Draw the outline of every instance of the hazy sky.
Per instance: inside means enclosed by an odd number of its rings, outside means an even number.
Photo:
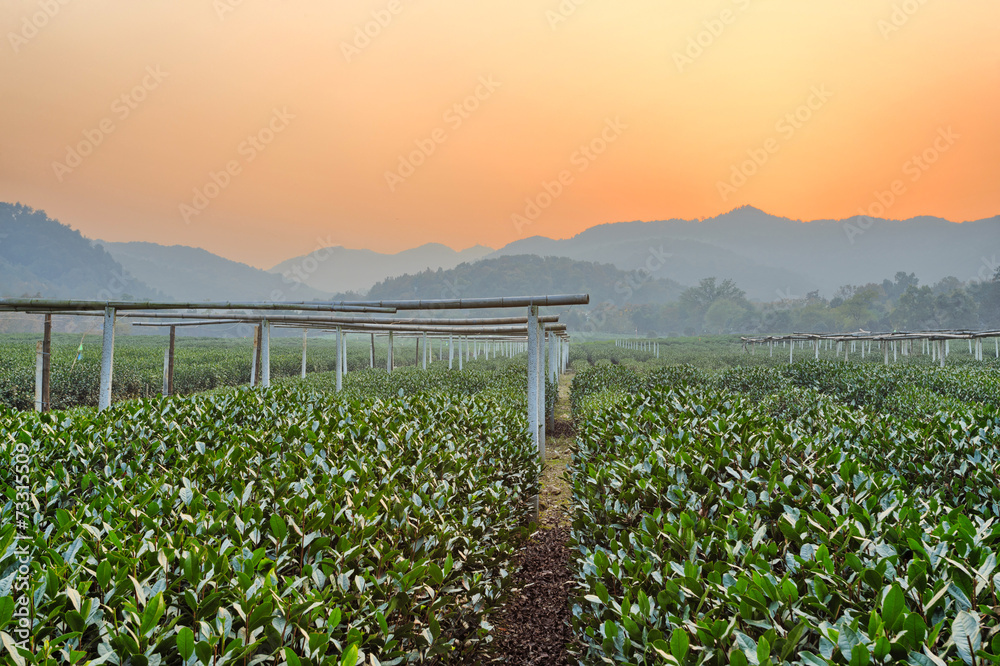
[[[712,216],[746,203],[794,219],[842,218],[864,210],[894,219],[929,214],[960,221],[997,215],[1000,198],[1000,2],[996,0],[537,0],[2,0],[0,10],[0,201],[21,201],[97,238],[193,245],[264,268],[327,244],[394,252],[434,240],[460,249],[478,243],[496,247],[529,235],[565,237],[602,222]]]

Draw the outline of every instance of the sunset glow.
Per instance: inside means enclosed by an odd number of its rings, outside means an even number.
[[[334,3],[315,0],[143,0],[13,0],[3,3],[0,57],[0,199],[40,208],[92,238],[192,245],[263,268],[330,244],[396,252],[433,240],[461,249],[478,243],[496,247],[527,236],[567,237],[605,221],[711,217],[746,203],[791,219],[845,218],[861,211],[897,219],[930,214],[961,222],[996,215],[1000,201],[1000,4],[993,0],[956,2],[864,0],[576,1],[360,0]]]

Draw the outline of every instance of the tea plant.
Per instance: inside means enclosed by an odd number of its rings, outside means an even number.
[[[508,580],[507,563],[524,514],[524,501],[537,492],[537,465],[519,395],[496,390],[468,396],[445,392],[386,398],[363,398],[286,386],[264,391],[240,389],[207,396],[126,402],[102,413],[0,414],[0,460],[11,460],[15,450],[30,450],[27,503],[16,497],[14,470],[0,467],[0,632],[13,633],[14,585],[18,578],[16,547],[28,547],[31,559],[27,593],[33,611],[30,650],[0,646],[2,660],[31,664],[349,664],[392,664],[436,660],[471,650],[487,631],[484,616],[504,594]]]

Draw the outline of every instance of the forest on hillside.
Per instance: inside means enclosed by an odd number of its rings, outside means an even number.
[[[752,333],[779,334],[798,332],[891,331],[957,329],[1000,329],[1000,271],[999,267],[991,279],[964,283],[953,277],[945,278],[932,285],[922,285],[913,273],[898,272],[892,279],[861,285],[845,285],[831,298],[822,298],[817,291],[801,295],[787,294],[785,298],[768,303],[752,303],[740,287],[730,280],[704,279],[696,286],[684,290],[675,302],[638,305],[609,301],[596,304],[588,310],[571,310],[563,316],[572,327],[592,332],[635,334],[646,336]]]

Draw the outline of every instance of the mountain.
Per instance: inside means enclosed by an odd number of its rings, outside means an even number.
[[[659,278],[643,271],[623,271],[609,264],[581,261],[560,257],[542,257],[531,255],[518,255],[485,259],[472,263],[463,263],[450,270],[430,270],[385,280],[373,286],[368,295],[372,300],[489,297],[516,295],[589,293],[592,304],[608,302],[640,304],[676,300],[685,287],[671,280]]]
[[[274,267],[269,271],[301,282],[315,289],[326,292],[364,292],[378,282],[389,278],[416,273],[430,269],[450,269],[462,263],[475,261],[493,252],[491,248],[477,245],[462,251],[456,251],[439,243],[430,243],[395,254],[384,254],[368,250],[349,249],[340,246],[324,248],[306,255],[287,260]]]
[[[154,285],[167,295],[167,300],[196,302],[209,300],[220,301],[306,300],[325,299],[330,295],[293,280],[286,280],[282,277],[238,262],[226,259],[202,249],[176,245],[168,246],[144,242],[130,242],[126,243],[100,242],[107,252],[131,274],[148,284]]]
[[[983,268],[996,265],[996,253],[1000,245],[1000,216],[959,224],[933,217],[916,217],[905,221],[857,217],[841,220],[820,220],[806,223],[774,216],[749,206],[704,221],[673,219],[664,221],[612,223],[595,226],[565,241],[534,237],[516,241],[495,252],[491,257],[527,254],[566,257],[583,261],[604,260],[624,270],[640,268],[657,256],[671,255],[653,275],[691,285],[708,276],[734,280],[753,300],[770,301],[800,297],[815,289],[831,296],[840,285],[878,282],[897,271],[914,272],[923,283],[932,283],[950,275],[965,281],[982,278]]]
[[[131,275],[101,247],[95,245],[77,231],[48,217],[45,213],[20,204],[0,203],[0,297],[38,296],[52,298],[96,300],[119,300],[161,298],[162,294]]]

